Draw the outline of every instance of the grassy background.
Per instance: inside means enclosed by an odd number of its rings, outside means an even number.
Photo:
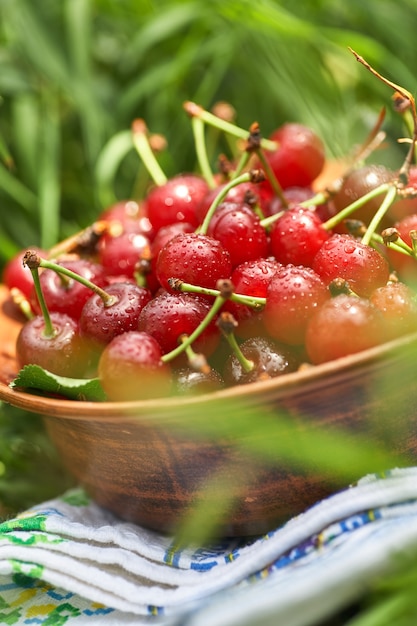
[[[385,127],[392,141],[392,147],[377,159],[399,165],[400,152],[394,141],[401,133],[401,123],[390,107],[390,90],[359,65],[348,50],[350,45],[384,75],[415,93],[417,80],[415,42],[417,11],[415,0],[305,0],[301,2],[262,0],[253,1],[147,0],[0,0],[0,268],[18,249],[36,244],[47,247],[92,221],[99,211],[119,198],[138,197],[146,187],[147,177],[132,147],[129,130],[133,119],[143,117],[151,131],[164,134],[169,147],[159,158],[167,175],[196,168],[191,126],[181,104],[191,99],[209,109],[218,101],[228,101],[236,111],[236,121],[246,129],[256,119],[265,135],[285,121],[300,121],[313,127],[324,138],[329,156],[340,156],[363,138],[384,105],[388,106]],[[59,462],[48,444],[37,419],[5,406],[0,409],[0,503],[8,514],[61,491],[67,484],[67,477],[59,471]],[[35,486],[31,476],[39,477]]]

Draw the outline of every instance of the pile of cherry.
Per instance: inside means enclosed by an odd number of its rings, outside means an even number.
[[[326,164],[323,142],[311,129],[296,123],[286,123],[271,135],[265,149],[256,127],[250,132],[239,162],[220,159],[221,167],[213,177],[192,173],[158,178],[141,201],[125,200],[105,209],[93,225],[47,251],[28,248],[7,264],[3,279],[26,318],[15,346],[19,367],[34,363],[57,375],[78,378],[98,377],[109,400],[136,400],[209,391],[279,376],[308,364],[312,366],[372,347],[417,329],[417,304],[413,284],[417,282],[415,234],[417,227],[416,169],[412,164],[407,171],[407,179],[381,165],[354,164],[334,186],[318,191],[316,181]]]

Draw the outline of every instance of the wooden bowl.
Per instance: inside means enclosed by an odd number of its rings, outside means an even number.
[[[325,469],[327,457],[333,454],[331,438],[342,429],[345,437],[359,445],[364,439],[373,448],[384,447],[400,457],[400,464],[407,465],[415,463],[417,446],[417,381],[414,358],[417,341],[417,333],[362,353],[271,380],[224,390],[202,396],[122,403],[94,403],[44,397],[9,388],[9,384],[16,375],[15,340],[22,322],[14,311],[5,288],[0,285],[0,399],[22,409],[42,415],[46,428],[66,467],[97,503],[125,519],[158,531],[171,532],[200,499],[206,497],[205,484],[210,481],[211,508],[224,493],[233,496],[219,530],[223,534],[239,536],[265,532],[326,496],[344,487],[364,474],[363,458],[357,465],[353,462],[340,474]],[[237,413],[255,421],[258,410],[260,419],[257,438],[260,430],[268,442],[270,451],[281,450],[282,438],[286,437],[289,448],[280,458],[274,460],[253,456],[251,450],[256,443],[250,430],[235,427]],[[291,446],[308,445],[311,436],[308,463],[292,462]],[[383,455],[380,460],[370,459],[367,471],[387,470],[387,460]],[[321,426],[330,444],[316,447],[317,430]],[[285,426],[279,431],[280,415]]]

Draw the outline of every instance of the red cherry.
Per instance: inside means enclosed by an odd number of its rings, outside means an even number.
[[[388,258],[393,268],[403,282],[416,284],[417,278],[417,261],[413,256],[401,253],[388,246],[387,251]],[[394,225],[403,241],[411,247],[413,246],[410,233],[417,230],[417,213],[414,213],[405,217]]]
[[[407,184],[402,191],[404,195],[398,198],[389,209],[389,213],[393,220],[394,221],[399,221],[410,215],[417,213],[417,165],[410,165]]]
[[[83,307],[86,301],[92,296],[92,290],[74,279],[62,276],[57,272],[51,269],[44,269],[40,274],[39,278],[42,291],[48,310],[51,311],[66,313],[75,319],[79,319]],[[100,264],[84,259],[77,259],[59,261],[59,265],[72,271],[93,283],[99,287],[103,287],[106,283],[106,275],[104,269]],[[33,286],[29,299],[33,310],[39,314],[41,311],[34,287]]]
[[[245,182],[237,185],[231,188],[222,202],[225,203],[232,203],[241,204],[246,202],[247,195],[248,193],[259,200],[259,186],[257,183]],[[199,223],[202,223],[212,203],[228,183],[224,183],[213,189],[210,189],[198,206],[196,211]]]
[[[174,177],[168,180],[165,184],[153,187],[149,192],[146,199],[149,219],[157,232],[161,227],[176,222],[186,222],[191,223],[195,228],[199,223],[196,212],[198,206],[207,193],[209,188],[206,182],[202,177],[192,174],[182,174]]]
[[[266,297],[269,284],[278,269],[282,268],[282,264],[271,258],[265,259],[261,258],[253,261],[248,261],[240,265],[234,269],[231,278],[235,293],[245,295],[264,298]],[[261,335],[265,333],[263,322],[263,313],[249,306],[228,300],[224,305],[224,309],[232,313],[238,324],[235,333],[238,337],[247,338],[254,336]]]
[[[89,343],[80,338],[78,322],[64,313],[50,312],[50,319],[55,332],[52,336],[45,335],[45,322],[43,316],[39,315],[27,321],[22,327],[19,333],[16,344],[16,355],[20,367],[30,364],[36,364],[57,375],[71,377],[83,377],[91,364],[91,353]]]
[[[139,330],[147,332],[157,340],[163,352],[166,353],[178,347],[181,335],[190,335],[210,311],[211,305],[208,300],[193,294],[162,292],[145,305],[139,316],[138,326]],[[193,345],[195,351],[203,352],[206,357],[212,354],[219,342],[219,335],[214,321],[202,333]]]
[[[153,294],[161,287],[156,275],[156,268],[158,256],[160,251],[165,245],[169,241],[179,234],[195,232],[195,228],[190,224],[186,222],[176,222],[160,228],[150,246],[150,262],[145,273],[146,279],[146,285]]]
[[[154,235],[154,229],[149,219],[148,215],[146,202],[139,203],[134,200],[124,200],[118,202],[104,210],[99,216],[98,220],[109,222],[110,229],[114,229],[115,225],[119,225],[121,231],[142,234],[152,239]]]
[[[306,350],[312,364],[319,364],[361,351],[377,345],[382,342],[382,317],[380,311],[367,299],[341,294],[325,302],[312,317],[308,324],[306,334]]]
[[[353,291],[359,296],[368,297],[374,289],[385,284],[389,279],[390,269],[387,260],[375,249],[363,243],[351,236],[337,233],[331,236],[322,246],[316,255],[312,267],[327,285],[334,279],[339,278],[346,280]]]
[[[281,342],[293,345],[303,345],[307,323],[317,308],[329,298],[329,291],[317,273],[310,268],[290,265],[278,270],[272,278],[268,286],[266,303],[263,313],[263,317],[266,330],[271,336]]]
[[[279,146],[276,151],[265,151],[265,155],[272,169],[282,188],[298,186],[309,186],[322,170],[325,160],[325,151],[323,142],[313,130],[299,123],[285,123],[270,135],[270,140],[278,142]]]
[[[130,282],[123,282],[110,284],[106,289],[107,294],[115,297],[116,301],[110,305],[105,304],[99,295],[94,294],[88,299],[83,308],[80,319],[81,334],[102,345],[109,343],[115,336],[131,330],[137,330],[138,319],[142,308],[152,299],[149,290]]]
[[[101,355],[98,366],[98,374],[103,388],[109,401],[131,401],[162,397],[169,395],[171,388],[171,368],[161,360],[162,353],[160,347],[155,339],[146,333],[137,331],[130,331],[117,336],[106,346]]]
[[[107,273],[113,275],[124,275],[129,277],[133,277],[138,264],[143,256],[150,258],[150,241],[148,237],[140,233],[128,232],[123,232],[115,237],[108,233],[100,239],[98,249],[99,261]]]
[[[249,206],[241,203],[233,203],[225,202],[220,205],[211,219],[208,227],[207,234],[221,242],[224,248],[229,252],[233,267],[239,265],[244,262],[267,256],[269,248],[269,244],[265,229],[261,225],[259,217],[253,211]]]
[[[157,277],[162,287],[169,291],[172,291],[168,281],[173,277],[204,288],[215,288],[218,280],[231,278],[232,266],[229,252],[223,248],[220,242],[210,236],[194,233],[178,235],[169,241],[161,250],[158,257],[156,269]]]
[[[23,265],[23,258],[26,252],[26,248],[18,253],[7,262],[4,268],[2,279],[4,284],[10,289],[17,288],[28,300],[33,288],[33,281],[32,274],[29,268]],[[46,257],[48,253],[37,247],[30,248],[42,257]]]
[[[414,290],[402,282],[388,282],[387,284],[377,289],[371,294],[370,299],[371,303],[382,313],[383,319],[383,324],[384,340],[388,340],[417,330],[417,303]]]
[[[309,209],[296,206],[285,211],[273,224],[270,234],[270,238],[271,252],[279,262],[285,264],[302,265],[311,267],[315,256],[323,244],[330,236],[329,232],[324,228],[321,220],[315,212]]]

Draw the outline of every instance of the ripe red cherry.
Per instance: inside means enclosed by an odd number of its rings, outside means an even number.
[[[23,265],[23,258],[26,252],[26,248],[18,253],[7,262],[4,268],[2,280],[5,285],[10,289],[17,288],[27,299],[29,298],[33,288],[33,280],[31,272],[28,267]],[[37,247],[30,248],[42,257],[46,257],[48,253]]]
[[[387,256],[394,270],[395,270],[402,281],[408,283],[415,285],[417,281],[417,260],[412,256],[399,252],[388,246],[387,251]],[[414,213],[405,217],[394,224],[402,240],[412,247],[412,240],[410,233],[417,230],[417,213]]]
[[[235,293],[257,297],[265,298],[270,281],[277,271],[283,266],[274,259],[270,258],[265,259],[261,258],[253,261],[248,261],[240,265],[234,269],[231,278]],[[238,324],[235,333],[238,337],[247,338],[264,334],[263,312],[248,306],[229,300],[224,304],[224,310],[231,312]]]
[[[51,311],[66,313],[75,319],[79,319],[83,307],[86,301],[91,297],[92,293],[91,289],[74,279],[63,276],[51,269],[44,269],[40,274],[39,278],[42,291],[48,310]],[[81,259],[63,260],[57,264],[72,271],[100,287],[104,287],[106,283],[106,274],[103,267],[99,264],[88,260],[89,259]],[[38,314],[41,312],[34,287],[33,287],[29,299],[33,310]]]
[[[316,255],[312,267],[327,285],[337,277],[346,280],[353,291],[359,296],[368,297],[374,289],[385,284],[389,277],[390,269],[387,260],[375,249],[348,235],[335,233],[322,246]]]
[[[229,252],[233,267],[239,265],[244,262],[267,256],[269,248],[269,244],[265,229],[262,226],[259,218],[250,207],[242,203],[233,203],[225,202],[220,205],[211,219],[208,227],[207,234],[221,242],[224,248]]]
[[[315,212],[309,209],[296,206],[285,211],[273,224],[270,234],[270,238],[271,252],[280,263],[287,264],[302,265],[311,267],[315,256],[322,245],[330,236],[329,232],[324,228],[321,220]]]
[[[190,335],[204,319],[211,309],[211,304],[206,299],[193,294],[162,292],[145,305],[139,316],[138,328],[154,337],[158,342],[164,354],[178,347],[181,335]],[[201,334],[192,346],[196,351],[204,353],[206,357],[212,354],[219,342],[219,335],[214,321]]]
[[[109,285],[106,289],[106,293],[116,299],[114,304],[106,305],[100,296],[95,294],[88,299],[83,308],[80,318],[80,330],[82,335],[102,345],[109,343],[115,336],[131,330],[137,330],[138,318],[142,309],[151,299],[151,294],[148,290],[133,283],[122,282]]]
[[[387,284],[377,289],[371,294],[370,299],[371,303],[382,312],[384,340],[388,340],[417,330],[417,303],[414,290],[407,285],[401,282],[388,282]]]
[[[265,155],[280,184],[284,188],[295,186],[309,186],[322,170],[325,160],[325,151],[323,142],[313,130],[299,123],[285,123],[270,135],[270,139],[278,142],[279,146],[276,151],[265,151]]]
[[[417,165],[412,165],[409,169],[407,185],[404,190],[404,196],[398,198],[390,208],[389,212],[394,221],[399,221],[410,215],[411,215],[417,212]]]
[[[196,212],[198,206],[208,192],[209,188],[206,181],[200,176],[192,174],[182,174],[169,179],[164,185],[153,187],[149,192],[146,199],[148,216],[156,232],[163,226],[176,222],[186,222],[191,223],[195,228],[199,223]]]
[[[109,275],[120,275],[133,277],[138,264],[143,256],[150,257],[150,241],[147,236],[139,233],[124,232],[116,236],[109,234],[104,235],[100,240],[98,247],[99,261],[105,270]]]
[[[342,294],[325,302],[312,317],[308,324],[306,334],[306,350],[312,364],[319,364],[361,351],[377,345],[382,342],[382,317],[380,312],[368,299]]]
[[[195,232],[195,228],[190,224],[186,222],[177,222],[160,228],[151,244],[150,250],[151,252],[151,257],[146,276],[146,285],[154,294],[160,286],[159,282],[156,276],[156,266],[160,250],[172,239],[179,234]]]
[[[141,400],[168,396],[171,390],[171,368],[161,360],[162,353],[160,347],[155,339],[146,333],[137,331],[129,331],[117,336],[106,346],[101,355],[98,366],[98,374],[103,388],[109,400],[119,402]]]
[[[229,252],[224,249],[220,242],[210,236],[194,233],[178,235],[169,241],[161,250],[158,257],[156,269],[157,277],[162,287],[169,291],[172,291],[168,281],[174,277],[186,282],[206,288],[215,288],[218,280],[231,278],[232,266]]]
[[[16,344],[16,355],[20,367],[30,364],[36,364],[57,375],[72,377],[80,377],[84,376],[90,364],[91,353],[89,343],[84,341],[80,338],[78,322],[64,313],[50,312],[50,319],[55,332],[52,336],[45,334],[45,321],[43,316],[39,315],[27,321],[22,327],[19,333]]]
[[[264,325],[270,336],[286,344],[297,345],[303,344],[307,323],[317,308],[323,304],[329,297],[329,291],[317,273],[310,268],[299,266],[288,265],[277,271],[270,281],[267,292],[266,304],[263,313]]]
[[[134,200],[124,200],[116,203],[106,209],[100,214],[98,219],[109,222],[110,229],[114,229],[118,225],[121,231],[146,235],[149,239],[153,239],[154,229],[148,217],[146,202],[139,203]]]
[[[246,202],[248,192],[253,197],[259,200],[259,187],[257,183],[245,182],[231,188],[222,202],[227,203],[232,203],[241,204]],[[197,216],[200,224],[203,221],[206,214],[212,203],[225,186],[228,183],[224,183],[213,189],[210,189],[197,208]]]

